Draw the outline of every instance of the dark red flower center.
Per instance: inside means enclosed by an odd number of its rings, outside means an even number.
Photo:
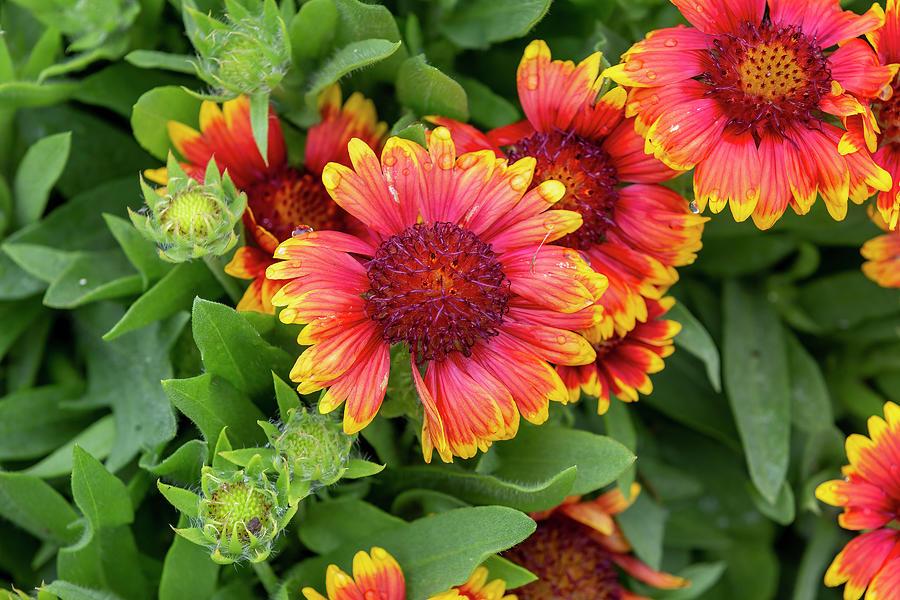
[[[832,78],[822,49],[797,26],[777,27],[769,23],[758,25],[744,23],[736,33],[719,35],[715,38],[709,51],[710,68],[700,79],[712,87],[707,94],[717,101],[721,109],[729,118],[729,124],[738,131],[752,130],[756,135],[763,131],[783,133],[785,125],[797,122],[806,123],[817,118],[820,99],[830,92]]]
[[[458,351],[467,356],[478,339],[497,335],[504,316],[508,311],[509,283],[502,270],[502,266],[490,246],[473,233],[451,223],[438,222],[429,225],[418,223],[392,236],[382,243],[367,266],[367,274],[371,284],[366,299],[366,313],[384,327],[384,339],[391,343],[405,342],[418,363],[432,360],[441,361],[450,353]]]
[[[345,230],[347,223],[347,213],[334,202],[327,192],[319,177],[290,168],[286,168],[270,178],[257,183],[245,190],[248,198],[248,205],[257,223],[275,236],[280,242],[290,238],[293,231],[299,227],[307,227],[316,230]]]
[[[882,145],[889,143],[896,143],[900,142],[900,81],[895,81],[892,87],[886,87],[882,95],[882,102],[873,104],[873,108],[876,115],[879,126],[882,131]]]
[[[608,228],[613,224],[614,210],[618,198],[616,170],[611,161],[609,155],[596,144],[574,134],[556,131],[551,133],[537,132],[517,142],[507,154],[512,161],[529,155],[537,160],[533,181],[537,184],[552,178],[561,182],[566,186],[566,194],[553,208],[578,211],[583,219],[583,224],[578,230],[563,237],[556,244],[582,250],[605,241]]]
[[[597,341],[592,343],[597,355],[596,362],[602,362],[603,357],[604,357],[614,352],[619,345],[627,339],[627,333],[624,337],[614,333],[612,338]],[[640,327],[640,323],[638,323],[637,327]]]
[[[618,573],[611,560],[609,551],[590,537],[584,527],[563,516],[554,516],[544,521],[539,521],[535,533],[521,543],[504,553],[504,557],[529,570],[537,576],[538,580],[516,589],[515,593],[519,600],[622,600],[622,590]]]

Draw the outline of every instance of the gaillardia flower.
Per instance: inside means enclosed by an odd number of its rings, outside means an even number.
[[[583,221],[577,211],[547,210],[564,195],[564,185],[551,179],[530,190],[535,161],[528,157],[510,165],[487,150],[457,156],[448,129],[433,130],[428,149],[398,137],[387,140],[380,161],[367,143],[354,139],[349,146],[352,169],[333,162],[325,167],[322,182],[337,204],[368,227],[366,239],[334,231],[301,232],[281,244],[274,255],[284,260],[267,268],[268,278],[291,280],[272,298],[284,322],[307,323],[297,342],[310,346],[300,355],[290,375],[304,394],[328,388],[319,401],[319,410],[327,413],[346,401],[343,420],[345,433],[358,432],[373,419],[383,401],[388,379],[390,345],[402,343],[410,349],[412,377],[425,411],[422,432],[423,455],[429,461],[434,447],[445,462],[455,456],[470,457],[496,440],[514,437],[520,416],[539,424],[547,418],[548,400],[569,401],[564,383],[549,364],[578,365],[594,361],[594,348],[575,330],[592,328],[600,315],[596,303],[606,286],[606,278],[594,272],[575,250],[550,243],[576,230]]]
[[[658,300],[647,299],[648,317],[645,322],[638,322],[634,328],[626,332],[617,332],[609,337],[604,337],[596,326],[584,334],[596,351],[596,359],[592,364],[577,366],[558,366],[557,370],[570,391],[572,401],[577,401],[582,391],[598,398],[598,413],[602,414],[607,411],[611,394],[623,401],[634,402],[638,400],[638,393],[646,395],[652,393],[652,383],[648,375],[662,370],[664,366],[663,360],[674,352],[673,338],[681,329],[680,323],[662,318],[675,302],[671,297]]]
[[[353,573],[352,577],[333,564],[329,565],[326,574],[327,599],[310,587],[303,588],[302,592],[307,600],[367,600],[371,598],[381,600],[406,600],[405,582],[401,568],[394,558],[382,548],[372,547],[370,554],[363,551],[358,552],[353,558]]]
[[[879,95],[875,101],[874,108],[877,122],[881,129],[881,134],[878,138],[879,147],[874,156],[874,161],[891,175],[893,183],[891,189],[878,193],[877,206],[882,218],[891,230],[896,229],[900,212],[900,92],[900,81],[896,77]],[[900,4],[895,0],[887,0],[884,25],[867,36],[874,47],[880,62],[893,68],[900,62]]]
[[[572,496],[556,508],[531,515],[538,523],[535,533],[521,543],[504,553],[505,557],[534,573],[539,579],[516,590],[517,600],[649,600],[625,589],[621,582],[617,566],[636,579],[657,588],[670,589],[688,586],[690,582],[682,578],[655,570],[630,554],[631,546],[612,516],[626,509],[631,504],[617,488],[590,501],[580,501],[580,496]],[[631,502],[641,490],[639,484],[632,484]]]
[[[527,119],[483,134],[471,126],[441,117],[428,117],[435,122],[449,127],[461,145],[460,151],[491,149],[499,156],[512,158],[533,157],[536,162],[534,185],[550,178],[564,183],[567,192],[555,207],[579,212],[585,224],[556,242],[584,253],[595,270],[608,276],[610,287],[602,302],[606,313],[602,328],[606,336],[612,335],[614,326],[627,330],[648,317],[643,297],[659,298],[677,278],[674,267],[692,263],[701,245],[700,237],[706,218],[692,213],[686,200],[677,193],[658,184],[679,174],[645,152],[643,140],[634,131],[633,119],[625,119],[626,90],[616,87],[597,98],[605,79],[599,76],[601,53],[594,53],[576,66],[570,61],[552,60],[547,44],[537,39],[526,48],[517,72],[518,94]]]
[[[289,238],[295,230],[310,228],[353,232],[359,223],[333,202],[321,182],[322,169],[330,161],[348,164],[347,143],[355,136],[376,148],[386,130],[386,124],[377,122],[374,105],[358,93],[353,93],[342,107],[340,88],[335,85],[324,92],[319,102],[322,121],[308,130],[304,166],[300,171],[288,165],[285,143],[280,124],[274,112],[270,110],[267,154],[268,162],[264,161],[253,138],[250,122],[249,100],[245,95],[224,103],[221,109],[213,102],[203,102],[200,112],[200,131],[178,122],[170,121],[167,126],[174,148],[188,161],[183,166],[190,176],[200,180],[208,162],[214,156],[220,170],[227,170],[236,186],[247,194],[248,202],[243,218],[249,244],[238,249],[225,271],[235,277],[253,280],[238,304],[237,309],[274,313],[271,299],[282,283],[265,278],[265,269],[273,263],[272,254],[279,243]],[[164,171],[148,171],[148,178],[165,181]]]
[[[844,219],[848,198],[860,204],[875,190],[890,190],[891,176],[873,161],[875,123],[864,103],[878,95],[893,76],[893,69],[880,66],[870,46],[858,37],[880,27],[884,16],[877,4],[862,17],[841,9],[837,0],[671,0],[694,27],[679,26],[651,32],[623,55],[623,63],[604,71],[610,78],[629,88],[626,114],[636,117],[635,128],[646,140],[646,150],[676,170],[695,168],[694,187],[697,206],[719,212],[729,202],[735,219],[741,221],[752,215],[757,226],[764,229],[777,222],[789,203],[799,215],[807,212],[820,192],[833,219]],[[830,116],[841,118],[848,130],[830,123]]]
[[[876,415],[868,419],[869,437],[854,433],[846,439],[846,452],[850,464],[842,468],[844,479],[824,482],[816,490],[816,496],[825,503],[845,508],[839,519],[841,527],[852,530],[868,530],[849,542],[835,558],[825,575],[825,584],[830,587],[845,584],[844,600],[859,600],[865,591],[865,600],[887,600],[900,597],[900,530],[895,528],[900,510],[900,479],[896,467],[900,462],[900,406],[888,401],[884,407],[884,419]]]
[[[871,214],[873,222],[887,232],[865,242],[861,248],[861,254],[867,261],[862,264],[862,270],[865,275],[883,287],[900,287],[900,230],[888,231],[888,226],[882,218],[880,213]]]
[[[365,551],[358,552],[353,559],[352,577],[333,564],[329,565],[326,574],[326,586],[328,597],[324,597],[312,588],[306,587],[302,591],[307,600],[406,600],[405,582],[402,570],[394,558],[382,548],[373,547],[368,555]],[[517,600],[515,595],[505,595],[505,582],[499,579],[487,583],[488,569],[479,566],[466,583],[456,586],[447,591],[431,597],[429,600]]]

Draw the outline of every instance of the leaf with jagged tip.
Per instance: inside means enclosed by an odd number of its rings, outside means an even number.
[[[401,47],[401,42],[393,42],[382,39],[368,39],[349,43],[340,49],[318,69],[315,73],[311,74],[309,88],[305,96],[307,106],[311,109],[317,106],[318,100],[321,92],[344,76],[361,68],[369,66],[386,59],[396,52]]]
[[[790,450],[790,425],[791,391],[789,382],[788,359],[783,327],[776,313],[761,292],[731,280],[726,282],[723,299],[724,305],[724,370],[726,391],[739,432],[753,483],[767,501],[774,503],[787,474]]]
[[[483,455],[477,469],[479,473],[491,474],[504,481],[514,481],[525,484],[535,484],[548,481],[570,467],[577,466],[577,477],[569,494],[582,494],[598,489],[612,482],[635,461],[635,456],[623,445],[610,437],[602,436],[586,431],[560,427],[545,426],[539,427],[523,425],[514,439],[494,443],[489,451]]]
[[[157,486],[161,494],[176,508],[188,517],[197,518],[199,514],[200,497],[197,494],[189,490],[165,484],[157,479]]]
[[[411,109],[418,115],[439,115],[466,122],[469,116],[467,94],[461,85],[435,67],[427,64],[422,54],[405,60],[401,66],[397,75],[396,86],[398,100],[405,106]]]
[[[403,490],[413,488],[425,488],[448,493],[472,504],[502,504],[527,512],[533,512],[552,508],[560,504],[571,491],[577,477],[577,470],[575,466],[567,468],[545,480],[522,483],[503,480],[495,476],[435,466],[414,466],[384,471],[382,478],[392,493],[399,493]]]
[[[231,307],[196,298],[192,310],[192,327],[195,341],[201,353],[206,370],[227,380],[238,390],[253,395],[271,394],[271,372],[288,373],[293,361],[287,353],[266,343],[247,321]]]

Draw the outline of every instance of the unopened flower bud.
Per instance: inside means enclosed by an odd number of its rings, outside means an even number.
[[[290,44],[285,25],[273,0],[266,0],[257,12],[249,10],[235,0],[227,0],[226,5],[226,23],[188,8],[188,14],[196,27],[191,39],[199,55],[198,76],[208,83],[233,93],[250,95],[260,92],[269,92],[280,83],[290,64],[291,54]]]
[[[203,185],[198,183],[187,175],[171,154],[167,166],[167,187],[155,191],[142,180],[141,183],[145,198],[146,206],[140,213],[129,211],[132,222],[141,233],[158,244],[161,257],[172,262],[181,262],[208,254],[217,255],[224,254],[236,244],[237,238],[234,229],[246,206],[246,194],[237,191],[227,172],[221,177],[214,160],[210,160]]]
[[[346,470],[350,459],[350,451],[355,437],[343,433],[341,423],[326,416],[310,412],[300,408],[287,410],[286,421],[278,428],[270,425],[264,428],[269,441],[274,448],[279,459],[291,472],[294,479],[329,485],[338,480]]]

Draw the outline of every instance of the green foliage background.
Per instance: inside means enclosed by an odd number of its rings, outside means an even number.
[[[284,380],[297,351],[295,330],[266,315],[235,313],[219,280],[204,261],[167,265],[127,221],[126,207],[140,207],[139,172],[162,165],[169,147],[164,123],[171,118],[195,125],[201,94],[213,91],[195,77],[179,0],[101,0],[78,5],[62,0],[0,2],[0,515],[0,587],[29,590],[45,582],[43,596],[75,600],[105,598],[298,598],[300,585],[322,586],[325,566],[378,543],[406,565],[410,599],[417,600],[463,580],[481,560],[515,586],[531,575],[494,554],[524,539],[535,527],[523,513],[553,507],[568,495],[639,480],[645,491],[619,521],[643,561],[693,578],[692,588],[670,592],[640,590],[651,597],[743,600],[839,598],[841,593],[821,586],[824,569],[848,537],[811,494],[818,482],[837,476],[846,432],[859,432],[886,400],[900,401],[900,292],[881,289],[860,274],[859,245],[879,232],[857,205],[841,223],[832,222],[819,203],[807,217],[788,215],[767,233],[722,214],[708,222],[698,262],[681,270],[672,317],[684,325],[664,371],[654,376],[654,392],[634,406],[613,402],[609,414],[598,418],[594,400],[551,411],[551,422],[496,445],[485,455],[451,465],[423,465],[412,420],[380,417],[360,435],[356,454],[387,467],[371,477],[344,481],[305,501],[265,566],[220,567],[169,527],[188,524],[157,491],[156,481],[196,489],[201,467],[212,462],[224,427],[232,447],[258,446],[266,441],[255,421],[277,418],[272,372]],[[422,114],[444,114],[488,129],[520,119],[514,73],[524,47],[533,38],[547,39],[555,57],[578,60],[599,48],[612,62],[647,31],[681,22],[676,8],[663,0],[474,0],[398,0],[379,5],[350,0],[281,1],[279,5],[292,42],[291,68],[271,98],[283,119],[293,162],[302,159],[302,128],[314,123],[317,92],[336,81],[373,99],[394,134],[423,140]],[[409,382],[394,381],[383,414],[401,415],[409,402]],[[218,0],[196,0],[199,12],[222,11]],[[672,184],[689,198],[690,175]]]

